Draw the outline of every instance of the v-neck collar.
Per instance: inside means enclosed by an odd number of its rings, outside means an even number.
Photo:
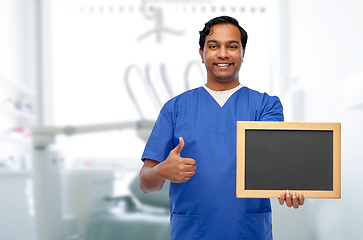
[[[205,85],[203,86],[199,87],[202,88],[203,88],[207,94],[208,94],[210,98],[212,98],[214,103],[218,105],[217,106],[221,109],[227,104],[232,97],[233,96],[243,88],[246,86],[240,86],[242,87],[237,86],[236,88],[240,87],[238,88],[240,89],[238,89],[231,94],[222,106],[221,106],[211,93],[207,90],[210,88],[206,87]],[[230,91],[234,89],[229,89],[231,90],[227,90],[225,91]],[[205,88],[209,88],[208,89],[207,89]],[[212,90],[210,89],[212,91],[214,90]]]

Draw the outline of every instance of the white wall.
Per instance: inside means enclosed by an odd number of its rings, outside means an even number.
[[[361,173],[363,156],[362,140],[363,132],[361,125],[363,114],[362,99],[363,83],[363,29],[361,25],[363,21],[363,1],[357,0],[310,0],[304,1],[292,0],[289,7],[290,11],[289,35],[290,39],[290,79],[294,79],[296,87],[304,92],[302,104],[294,105],[302,110],[303,121],[342,122],[342,200],[308,200],[306,204],[309,212],[309,239],[329,240],[348,239],[361,239],[363,220],[360,218],[363,212],[359,201],[363,194],[360,189],[363,178]],[[352,76],[361,73],[356,79],[348,79]],[[355,106],[347,107],[346,105],[353,101]]]

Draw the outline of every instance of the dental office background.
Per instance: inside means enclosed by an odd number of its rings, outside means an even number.
[[[37,235],[34,195],[34,165],[33,152],[34,127],[85,126],[112,123],[154,121],[163,103],[173,96],[205,83],[205,70],[198,53],[199,31],[209,19],[221,15],[230,15],[238,19],[249,35],[245,58],[240,74],[241,84],[280,97],[284,106],[285,121],[320,122],[342,122],[342,199],[336,200],[308,199],[303,207],[297,210],[279,206],[276,199],[271,199],[273,210],[273,233],[275,239],[304,239],[320,240],[361,239],[363,232],[362,207],[360,207],[363,159],[362,135],[363,103],[363,1],[357,0],[223,0],[127,0],[0,0],[0,239],[13,240],[35,240]],[[90,186],[102,178],[110,195],[129,194],[128,185],[138,172],[142,163],[140,159],[146,139],[139,138],[135,127],[68,136],[54,134],[56,140],[51,147],[62,162],[59,182],[71,188],[80,179],[87,178],[89,186],[66,192],[65,187],[55,189],[57,196],[65,201],[53,201],[63,206],[52,206],[63,211],[63,215],[73,215],[74,230],[63,234],[63,239],[83,239],[87,231],[87,223],[100,206],[107,208],[123,208],[116,205],[102,205],[104,191]],[[70,203],[89,207],[81,213]]]

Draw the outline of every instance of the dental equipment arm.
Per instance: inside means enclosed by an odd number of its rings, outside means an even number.
[[[55,142],[54,138],[58,135],[66,135],[70,136],[78,134],[100,132],[114,130],[120,130],[130,128],[135,128],[139,137],[146,141],[155,122],[146,120],[142,120],[140,121],[136,121],[122,122],[102,124],[91,125],[77,126],[70,126],[62,127],[48,126],[34,127],[32,130],[33,140],[33,144],[38,147],[45,147]]]

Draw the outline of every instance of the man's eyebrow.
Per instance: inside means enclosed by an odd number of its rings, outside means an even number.
[[[233,43],[240,45],[240,43],[238,41],[234,40],[229,40],[231,41],[226,42],[230,44]],[[218,41],[214,40],[208,40],[206,44],[213,43],[218,43]]]
[[[233,40],[227,42],[230,43],[237,43],[235,44],[239,45],[241,44],[237,41]]]
[[[206,44],[213,43],[217,43],[217,41],[215,40],[208,40]]]

